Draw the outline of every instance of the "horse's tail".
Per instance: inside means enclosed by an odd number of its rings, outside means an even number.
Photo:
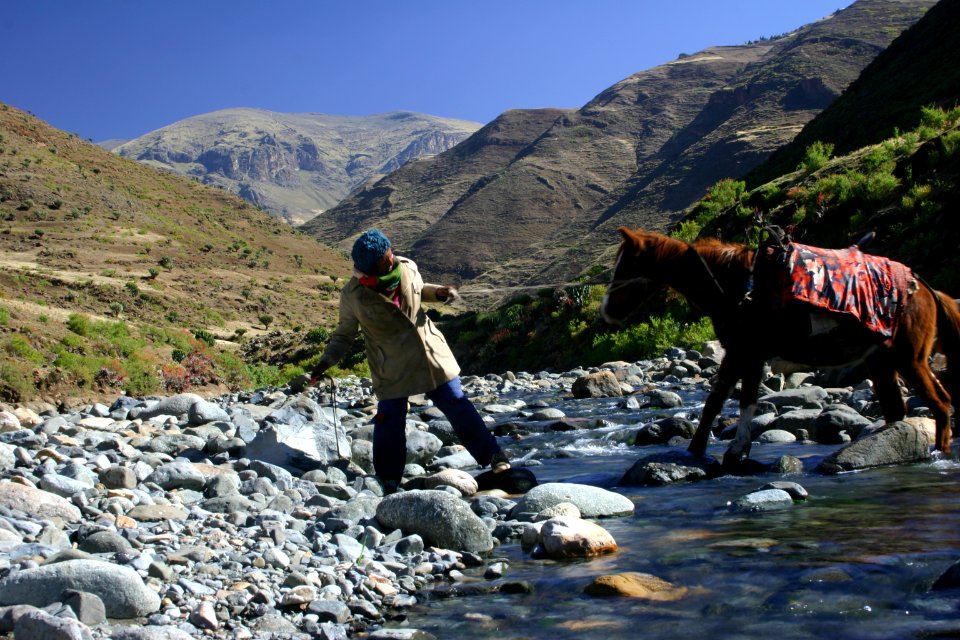
[[[933,290],[937,303],[937,339],[939,346],[939,351],[947,358],[947,370],[942,377],[942,381],[956,408],[960,402],[960,305],[957,301],[943,293]]]

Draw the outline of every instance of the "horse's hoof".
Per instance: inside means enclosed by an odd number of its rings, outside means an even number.
[[[723,461],[723,467],[728,469],[735,470],[740,469],[745,466],[749,459],[749,452],[734,452],[729,450],[724,454]]]

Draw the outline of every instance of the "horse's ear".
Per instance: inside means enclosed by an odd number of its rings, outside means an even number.
[[[625,226],[619,226],[618,231],[621,235],[625,241],[635,240],[636,237],[634,231],[629,228]]]

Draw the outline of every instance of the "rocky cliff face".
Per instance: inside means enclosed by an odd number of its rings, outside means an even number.
[[[715,47],[636,74],[605,90],[578,111],[551,113],[538,121],[529,115],[507,149],[489,150],[497,142],[486,127],[459,146],[428,161],[412,162],[381,181],[370,183],[304,228],[344,247],[360,226],[375,224],[399,233],[399,249],[416,259],[427,276],[435,279],[476,280],[499,286],[569,278],[600,259],[617,241],[615,226],[622,224],[663,230],[720,178],[741,176],[795,136],[806,123],[835,98],[893,38],[920,18],[935,0],[861,0],[848,8],[777,39],[739,46]],[[511,111],[490,125],[510,126],[518,116]]]
[[[454,146],[479,128],[479,124],[403,112],[364,117],[345,117],[316,114],[284,114],[252,109],[232,109],[198,116],[179,122],[116,147],[115,153],[195,178],[235,193],[294,224],[300,223],[334,205],[366,181],[395,170],[415,158],[440,153]]]

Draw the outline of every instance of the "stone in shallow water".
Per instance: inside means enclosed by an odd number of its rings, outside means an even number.
[[[852,471],[885,465],[924,461],[930,459],[929,444],[926,433],[922,428],[907,422],[895,422],[871,434],[863,437],[840,449],[824,459],[816,469],[819,473],[834,474],[846,471]]]
[[[570,502],[577,506],[584,518],[607,517],[629,515],[634,512],[633,502],[624,496],[598,487],[569,483],[545,483],[532,488],[515,506],[510,514],[529,513],[536,514],[549,507],[561,502]]]
[[[689,590],[684,587],[679,587],[654,575],[636,572],[623,573],[600,576],[584,589],[585,594],[596,596],[618,596],[640,598],[654,601],[665,602],[677,601],[688,595]]]
[[[756,512],[777,510],[787,508],[793,506],[793,499],[790,493],[781,489],[767,489],[756,491],[746,495],[733,502],[730,506],[730,510],[744,512]]]
[[[597,556],[615,552],[619,548],[613,536],[602,527],[590,521],[566,516],[561,516],[545,521],[540,531],[540,544],[545,556],[551,558],[580,558]]]

